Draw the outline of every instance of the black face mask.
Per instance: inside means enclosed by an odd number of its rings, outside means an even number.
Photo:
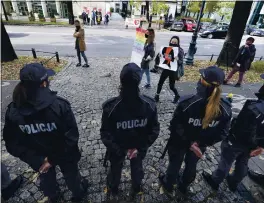
[[[145,38],[148,38],[149,35],[147,34],[145,34]]]
[[[76,26],[76,31],[79,31],[80,30],[80,26]]]
[[[169,43],[169,46],[174,47],[180,47],[178,46],[180,45],[176,44]]]

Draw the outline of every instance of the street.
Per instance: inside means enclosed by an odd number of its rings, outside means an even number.
[[[13,45],[16,50],[30,50],[34,48],[38,51],[53,52],[58,51],[60,56],[74,56],[76,55],[74,47],[75,45],[75,41],[73,37],[74,28],[66,27],[26,26],[6,26],[7,31]],[[130,57],[135,36],[135,29],[125,29],[122,27],[119,29],[103,29],[103,26],[96,28],[90,28],[89,26],[85,26],[85,37],[87,48],[87,53],[88,57]],[[199,37],[197,41],[197,52],[195,58],[202,59],[210,59],[210,56],[197,56],[200,55],[212,55],[210,54],[218,55],[224,42],[224,39],[206,39]],[[187,52],[191,39],[192,33],[188,32],[179,32],[157,31],[155,41],[158,50],[160,46],[168,45],[169,39],[174,35],[180,36],[181,45],[185,52]],[[257,51],[256,57],[260,57],[263,56],[264,50],[264,37],[255,37],[255,43]],[[31,54],[31,51],[15,51],[19,55],[26,55]],[[249,36],[244,35],[241,44],[245,44],[245,39]],[[38,55],[42,55],[40,52]]]

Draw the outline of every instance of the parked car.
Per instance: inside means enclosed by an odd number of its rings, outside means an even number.
[[[229,23],[223,22],[219,22],[218,21],[217,26],[229,26]]]
[[[210,39],[215,38],[225,38],[227,34],[228,28],[228,26],[214,26],[207,28],[207,29],[200,32],[199,35],[204,38],[206,38],[206,37]]]
[[[178,22],[175,22],[171,25],[170,30],[173,31],[183,31],[184,25],[185,24],[181,21],[176,21]]]
[[[200,29],[198,30],[205,30],[213,24],[210,22],[201,22],[200,25]]]
[[[184,24],[183,31],[193,31],[195,30],[197,25],[195,20],[191,18],[182,18],[181,20],[183,23]]]
[[[168,20],[164,22],[164,29],[169,28],[172,26],[174,21],[172,20]]]
[[[254,31],[257,27],[256,25],[251,25],[247,24],[245,29],[245,33],[249,35],[250,35],[250,33]]]
[[[260,37],[264,36],[264,25],[259,25],[261,26],[257,26],[257,28],[254,28],[250,33],[251,36],[260,36]]]

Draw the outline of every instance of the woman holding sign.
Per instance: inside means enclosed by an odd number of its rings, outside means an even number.
[[[154,58],[155,54],[155,44],[154,46],[155,33],[153,29],[151,28],[149,28],[146,33],[145,36],[147,39],[144,48],[144,56],[141,63],[142,73],[142,78],[144,73],[145,73],[147,78],[147,84],[143,87],[147,88],[149,88],[151,87],[150,82],[150,74],[149,65],[150,61]]]
[[[178,67],[183,64],[184,51],[183,50],[180,46],[179,36],[173,36],[170,41],[169,43],[169,47],[164,47],[159,55],[159,65],[162,69],[164,65],[168,66],[168,69],[163,69],[161,76],[160,77],[158,85],[157,92],[155,96],[155,101],[158,102],[159,100],[159,95],[161,91],[163,85],[166,79],[169,77],[169,79],[170,89],[174,92],[175,96],[174,100],[173,101],[175,104],[179,99],[180,97],[176,88],[175,87],[175,83],[177,76],[177,72],[173,70],[172,65],[172,63],[177,61],[177,65]],[[173,52],[175,52],[175,48],[178,48],[178,54]],[[163,62],[161,61],[162,57],[164,58]]]

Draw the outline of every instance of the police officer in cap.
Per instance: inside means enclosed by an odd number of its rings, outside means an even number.
[[[134,63],[129,63],[124,66],[120,75],[120,81],[121,83],[119,96],[107,100],[103,105],[102,124],[100,132],[102,141],[107,148],[109,155],[109,159],[111,163],[111,169],[107,179],[107,186],[113,199],[118,199],[118,188],[120,181],[123,162],[126,156],[130,159],[132,184],[131,196],[133,197],[142,191],[141,182],[143,178],[144,174],[142,166],[142,162],[147,153],[147,149],[151,146],[158,137],[160,129],[155,102],[152,98],[140,94],[139,87],[142,74],[140,68]]]
[[[248,163],[249,158],[252,157],[257,156],[263,152],[264,144],[264,84],[255,95],[257,96],[258,100],[247,100],[237,118],[233,118],[231,129],[229,135],[226,140],[223,141],[221,147],[221,159],[217,169],[211,175],[206,172],[202,173],[205,179],[213,189],[217,190],[219,188],[219,184],[226,178],[229,187],[231,191],[236,191],[238,185],[243,179],[247,175]],[[236,161],[235,166],[234,172],[230,175],[229,174],[230,169],[234,161]],[[260,76],[264,79],[264,75]]]
[[[213,66],[200,70],[201,76],[197,86],[197,92],[195,95],[187,96],[181,98],[172,118],[170,125],[170,137],[168,143],[169,165],[165,176],[160,176],[159,178],[165,192],[170,196],[172,196],[174,185],[177,183],[179,193],[178,194],[180,199],[184,198],[187,191],[187,187],[193,182],[196,176],[196,167],[197,163],[205,151],[207,146],[211,146],[225,138],[229,129],[230,121],[232,116],[231,105],[227,100],[221,98],[221,85],[224,80],[224,72],[219,68],[215,66]],[[185,164],[185,168],[181,177],[179,177],[179,171],[184,159]]]
[[[13,94],[13,101],[9,105],[6,114],[3,135],[7,151],[12,155],[19,158],[40,174],[40,186],[43,191],[45,196],[49,197],[49,202],[57,202],[59,198],[59,189],[56,180],[56,174],[55,167],[58,165],[63,173],[67,186],[73,193],[72,202],[79,202],[84,196],[88,186],[87,180],[82,181],[77,164],[80,159],[80,153],[78,147],[79,134],[75,118],[71,109],[70,103],[66,100],[60,97],[54,92],[49,89],[49,76],[53,76],[55,73],[52,69],[47,69],[38,63],[24,65],[20,72],[20,82],[15,88]]]

